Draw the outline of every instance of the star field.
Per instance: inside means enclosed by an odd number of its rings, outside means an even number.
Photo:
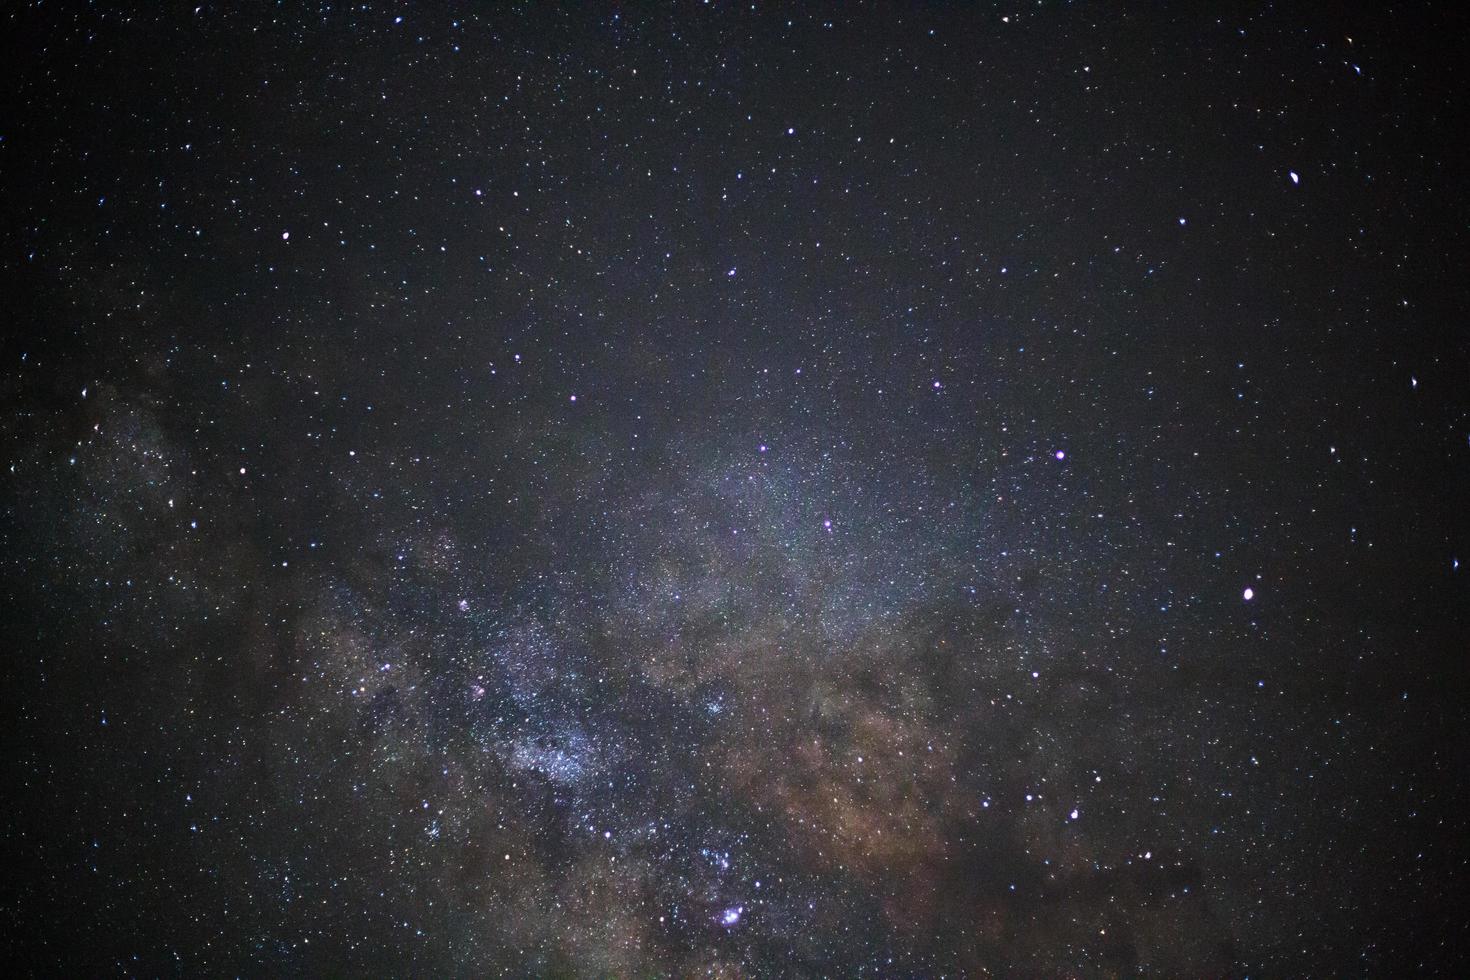
[[[0,610],[5,626],[4,956],[18,975],[666,977],[1459,976],[1466,970],[1466,740],[1470,442],[1465,91],[1457,40],[1470,25],[1451,5],[1407,4],[1361,12],[1258,5],[889,5],[89,4],[67,0],[7,9],[1,129]]]

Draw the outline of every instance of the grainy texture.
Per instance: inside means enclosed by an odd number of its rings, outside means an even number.
[[[1470,488],[1465,18],[1456,5],[1019,4],[999,5],[84,3],[7,3],[0,122],[0,598],[4,777],[0,950],[19,972],[71,976],[1464,976]]]

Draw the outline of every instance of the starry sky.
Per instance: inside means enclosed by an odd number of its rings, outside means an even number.
[[[1470,573],[1470,257],[1462,14],[1451,4],[974,4],[46,3],[7,4],[0,103],[0,614],[3,625],[2,957],[24,973],[109,976],[940,977],[1465,975]]]

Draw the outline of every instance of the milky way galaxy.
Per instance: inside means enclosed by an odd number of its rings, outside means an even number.
[[[5,327],[0,332],[0,595],[5,653],[4,953],[18,974],[88,976],[921,977],[1466,975],[1464,886],[1470,424],[1464,92],[1454,44],[1470,21],[1422,5],[1374,15],[1230,5],[866,5],[93,4],[57,1],[9,8],[0,150]]]

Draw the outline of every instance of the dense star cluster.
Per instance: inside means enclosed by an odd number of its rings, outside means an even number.
[[[1366,13],[1230,4],[905,5],[35,2],[7,6],[0,125],[0,584],[5,712],[0,955],[22,973],[74,976],[926,977],[1466,975],[1467,631],[1470,626],[1470,263],[1461,13],[1420,3]]]

